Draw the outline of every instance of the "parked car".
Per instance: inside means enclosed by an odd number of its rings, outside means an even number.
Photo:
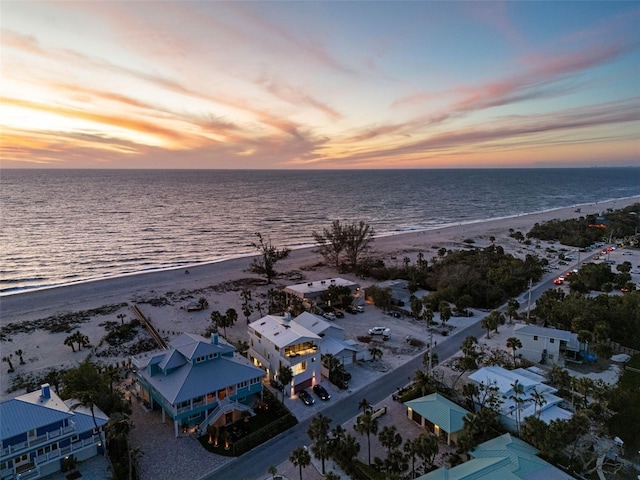
[[[342,310],[335,310],[334,313],[337,318],[344,318],[344,314]]]
[[[327,319],[332,321],[336,320],[337,317],[336,316],[333,312],[327,312],[323,314],[323,317]]]
[[[401,318],[401,314],[398,312],[394,311],[390,311],[389,314],[391,316],[395,318]]]
[[[384,335],[388,336],[390,333],[390,329],[386,327],[380,326],[376,326],[378,327],[373,327],[368,330],[369,334],[372,335]]]
[[[356,307],[351,306],[347,306],[346,308],[345,306],[345,311],[351,314],[356,314],[357,312],[355,308]]]
[[[357,305],[355,308],[358,313],[364,313],[365,309],[364,311],[364,306],[360,305]]]
[[[322,400],[324,401],[328,401],[331,397],[327,390],[321,385],[317,384],[313,386],[313,390],[316,395]]]
[[[305,390],[301,390],[298,394],[300,399],[302,400],[304,404],[309,406],[314,404],[316,402],[315,401],[311,395]]]
[[[335,377],[330,380],[330,381],[339,388],[343,390],[349,389],[348,385],[348,381],[344,379],[340,378],[335,378]]]

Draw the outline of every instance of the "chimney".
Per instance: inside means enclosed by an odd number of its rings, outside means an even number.
[[[219,344],[219,337],[218,332],[214,332],[211,337],[211,340],[212,344],[217,345]]]
[[[46,383],[41,385],[41,398],[46,399],[47,399],[51,398],[50,391],[50,384],[48,383]]]
[[[291,319],[291,313],[289,312],[285,312],[283,317],[283,321],[286,323],[289,323]]]

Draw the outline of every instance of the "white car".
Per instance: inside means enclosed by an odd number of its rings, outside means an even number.
[[[380,335],[389,336],[390,332],[390,329],[386,327],[379,326],[377,327],[373,327],[368,330],[369,334],[372,335]]]
[[[327,312],[323,314],[323,317],[327,319],[332,321],[336,320],[336,315],[332,312]]]
[[[364,306],[361,305],[357,305],[355,308],[357,312],[362,313],[364,313],[365,309],[364,311]]]

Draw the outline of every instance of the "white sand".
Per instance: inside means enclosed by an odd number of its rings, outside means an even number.
[[[246,271],[252,258],[240,258],[191,268],[188,276],[183,269],[149,273],[4,296],[0,297],[0,321],[2,326],[45,318],[53,315],[87,310],[120,303],[137,303],[145,299],[166,296],[167,292],[195,292],[189,300],[186,295],[176,295],[185,299],[168,306],[156,307],[144,303],[138,305],[164,335],[173,338],[173,334],[165,332],[189,332],[202,333],[210,323],[211,310],[225,311],[234,307],[240,316],[236,325],[226,333],[231,340],[246,339],[246,322],[241,310],[240,286],[216,292],[212,287],[233,281],[259,278]],[[461,248],[463,239],[472,238],[476,247],[489,246],[491,236],[507,251],[521,257],[529,253],[541,254],[544,250],[520,244],[509,236],[509,229],[526,233],[534,224],[554,219],[566,219],[626,206],[640,201],[640,197],[581,206],[581,213],[576,213],[574,207],[510,218],[378,238],[373,244],[374,251],[389,264],[402,261],[405,256],[415,262],[418,252],[423,252],[426,259],[436,256],[436,247]],[[88,348],[75,353],[62,344],[68,333],[50,333],[44,330],[36,330],[30,333],[11,335],[10,340],[0,342],[3,357],[19,349],[24,351],[25,364],[21,366],[15,353],[13,362],[16,372],[7,375],[7,363],[1,365],[0,398],[5,400],[24,392],[6,393],[13,377],[31,372],[42,372],[50,368],[66,368],[81,362],[89,352]],[[278,284],[283,285],[340,276],[359,282],[365,287],[373,283],[373,279],[359,279],[349,275],[338,275],[332,268],[317,265],[323,260],[312,248],[293,250],[289,258],[277,264],[277,271],[285,273],[297,272],[297,276],[276,279]],[[104,316],[93,316],[78,327],[95,346],[105,334],[105,328],[99,325],[106,321],[120,322],[116,315],[123,313],[131,320],[132,314],[128,307]],[[188,312],[180,307],[203,296],[208,298],[210,309],[199,312]],[[390,368],[407,360],[411,356],[399,354],[385,356]],[[266,292],[268,286],[252,286],[253,301]],[[127,358],[115,356],[96,359],[110,363]],[[358,332],[347,332],[347,337],[354,338]],[[258,312],[253,312],[251,322],[259,317]]]

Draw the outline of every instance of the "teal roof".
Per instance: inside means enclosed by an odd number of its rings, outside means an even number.
[[[537,456],[538,450],[523,441],[508,434],[506,434],[481,444],[470,452],[472,459],[462,464],[450,469],[441,468],[420,477],[416,480],[575,480],[575,479]]]
[[[439,427],[447,433],[453,433],[462,430],[464,426],[464,417],[470,412],[441,395],[436,393],[417,399],[405,402],[404,405],[412,409],[421,416]]]

